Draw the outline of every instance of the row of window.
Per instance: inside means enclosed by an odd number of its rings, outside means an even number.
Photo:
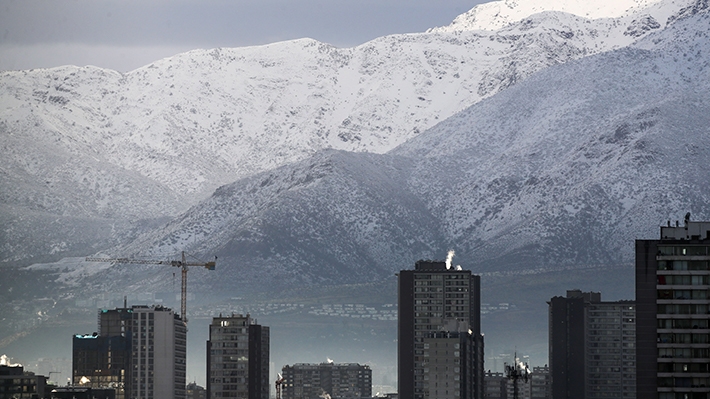
[[[658,333],[658,343],[684,343],[701,344],[710,343],[710,336],[706,333],[697,334],[685,333]]]
[[[694,271],[705,271],[710,270],[707,261],[696,261],[666,260],[662,261],[658,261],[657,266],[657,270],[680,270],[685,271],[689,270]]]
[[[710,357],[709,349],[705,348],[658,348],[658,356],[661,358],[706,358]]]
[[[658,255],[665,256],[698,256],[707,255],[709,247],[705,246],[658,246]]]
[[[688,372],[701,372],[705,373],[710,371],[707,363],[658,363],[658,372],[679,372],[683,373]]]
[[[657,328],[662,329],[708,329],[708,319],[657,319]]]
[[[460,279],[469,280],[469,274],[457,273],[448,273],[446,274],[415,274],[414,277],[415,280],[440,280],[444,278],[447,280],[455,280]]]
[[[589,367],[588,370],[589,373],[619,373],[623,370],[619,367],[616,367],[612,366],[613,367]],[[625,371],[633,371],[633,366],[635,366],[635,364],[631,363],[632,368],[624,368]]]
[[[710,379],[706,378],[694,377],[659,377],[657,381],[658,381],[658,387],[684,387],[688,388],[695,387],[706,387],[710,386]]]
[[[710,394],[703,392],[690,392],[682,393],[664,392],[659,394],[658,399],[710,399]]]
[[[248,361],[248,356],[214,356],[216,357],[212,357],[212,361],[215,363],[238,362],[244,362]]]
[[[448,280],[444,282],[440,280],[419,280],[414,282],[414,286],[439,286],[443,284],[447,286],[468,286],[468,281],[464,280],[452,281]]]
[[[657,277],[657,284],[660,285],[710,285],[710,275],[659,275]]]
[[[706,315],[708,312],[708,304],[658,304],[657,307],[657,315],[671,314],[699,314]]]
[[[665,290],[657,290],[657,298],[660,299],[706,299],[709,297],[708,293],[708,289],[696,290],[679,289],[677,290],[663,289]]]
[[[248,335],[242,335],[222,334],[211,334],[210,336],[210,340],[214,342],[219,341],[237,341],[244,342],[248,341]]]
[[[230,327],[222,328],[218,327],[214,327],[210,329],[210,333],[213,334],[244,334],[248,333],[248,327]]]
[[[210,351],[211,355],[240,355],[247,354],[248,356],[248,350],[240,349],[213,349]]]

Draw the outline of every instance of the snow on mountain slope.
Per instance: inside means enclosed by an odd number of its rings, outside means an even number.
[[[434,28],[429,31],[444,32],[475,30],[498,30],[510,24],[521,21],[532,15],[549,11],[557,11],[571,14],[588,19],[609,19],[620,18],[643,13],[652,15],[657,21],[661,15],[664,22],[676,9],[677,5],[672,2],[666,2],[658,0],[633,0],[601,1],[569,0],[539,1],[501,0],[479,5],[460,15],[448,26]]]
[[[710,102],[706,94],[710,83],[710,17],[705,13],[676,21],[674,25],[639,42],[637,48],[624,49],[551,68],[510,89],[459,114],[394,150],[393,154],[420,158],[410,183],[428,198],[433,214],[445,221],[445,235],[479,257],[509,264],[548,264],[630,263],[633,237],[657,237],[657,226],[688,211],[700,218],[710,217],[710,190],[703,165],[710,160],[710,151],[702,144],[708,137]]]
[[[224,187],[166,227],[148,233],[130,245],[113,251],[153,257],[174,253],[184,248],[204,256],[215,253],[223,266],[219,275],[204,276],[198,284],[225,291],[238,284],[265,289],[291,284],[347,283],[369,281],[410,266],[412,259],[425,258],[456,248],[458,261],[482,273],[522,273],[603,266],[608,270],[627,270],[632,263],[633,239],[657,237],[657,227],[690,211],[694,220],[710,218],[710,187],[705,166],[710,162],[710,150],[704,145],[710,132],[710,100],[706,95],[710,85],[710,13],[701,13],[678,20],[672,27],[648,37],[637,46],[590,57],[545,70],[511,88],[473,106],[384,155],[326,151],[304,161],[247,178]]]
[[[197,50],[162,60],[126,74],[90,67],[72,67],[0,73],[0,143],[5,151],[0,182],[8,225],[23,226],[23,213],[40,212],[43,218],[60,220],[60,228],[47,232],[46,241],[79,250],[69,231],[86,229],[72,221],[95,217],[102,225],[112,219],[112,231],[104,228],[103,238],[117,242],[133,233],[126,230],[141,225],[138,221],[175,215],[206,197],[218,187],[243,177],[303,159],[324,148],[384,153],[466,107],[514,85],[543,68],[629,44],[660,27],[644,10],[614,18],[589,19],[558,11],[548,11],[492,31],[443,31],[383,37],[347,50],[306,39],[248,48]],[[7,233],[0,257],[0,262],[26,259],[29,255],[20,235]],[[693,4],[687,1],[648,4],[680,13]],[[29,226],[41,242],[43,224]],[[41,244],[36,252],[46,253],[57,245]],[[75,251],[60,251],[55,254],[78,255]]]
[[[168,259],[183,250],[206,258],[217,255],[219,273],[208,273],[192,286],[209,288],[214,292],[228,292],[238,285],[260,290],[266,284],[272,289],[291,288],[299,284],[313,284],[354,281],[368,281],[391,277],[392,269],[406,267],[414,256],[434,256],[443,239],[438,229],[439,222],[430,215],[425,205],[411,192],[401,185],[410,167],[410,160],[384,155],[326,150],[303,161],[259,174],[220,188],[212,196],[163,228],[148,233],[126,246],[105,250],[110,254],[155,259]],[[108,272],[135,275],[134,269],[117,268]],[[139,273],[143,276],[162,272],[143,267]],[[113,280],[102,275],[100,281]]]

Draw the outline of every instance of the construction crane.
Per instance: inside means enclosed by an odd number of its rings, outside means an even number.
[[[84,259],[88,262],[107,262],[123,264],[143,264],[166,265],[181,268],[182,273],[181,296],[181,318],[185,324],[187,321],[186,315],[187,283],[187,273],[188,267],[195,266],[204,267],[209,270],[215,270],[217,257],[215,255],[215,261],[207,262],[188,262],[184,251],[182,251],[182,261],[171,260],[173,261],[157,260],[131,259],[127,258],[102,258],[88,257]]]

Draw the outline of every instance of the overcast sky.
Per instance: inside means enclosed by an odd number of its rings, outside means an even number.
[[[280,41],[308,37],[341,47],[351,47],[387,34],[421,32],[431,27],[447,25],[457,16],[485,0],[0,0],[0,70],[41,68],[65,65],[93,65],[125,72],[178,53],[198,48],[235,47],[265,44]]]

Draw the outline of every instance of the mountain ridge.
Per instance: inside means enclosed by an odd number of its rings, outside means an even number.
[[[176,260],[181,251],[204,261],[218,255],[216,271],[199,268],[190,271],[188,309],[192,332],[208,331],[198,324],[219,311],[262,312],[255,303],[299,305],[319,309],[327,304],[396,302],[396,271],[411,268],[416,259],[441,259],[449,249],[457,250],[454,262],[482,277],[481,298],[486,311],[504,303],[506,312],[481,313],[487,353],[511,353],[512,346],[525,349],[537,365],[546,363],[546,301],[570,288],[603,292],[605,299],[633,299],[633,240],[659,237],[657,228],[690,212],[693,220],[710,218],[710,189],[705,170],[710,158],[707,146],[710,106],[707,94],[710,82],[710,16],[701,2],[677,4],[670,25],[655,17],[636,24],[616,23],[614,30],[627,44],[613,51],[594,54],[592,29],[558,29],[559,21],[578,27],[579,17],[552,11],[530,17],[536,34],[514,39],[528,22],[507,26],[504,34],[451,33],[447,43],[482,52],[471,43],[492,42],[488,69],[506,71],[493,77],[491,95],[420,132],[384,153],[322,148],[299,160],[241,176],[233,171],[203,199],[183,186],[155,186],[152,193],[167,205],[142,204],[138,191],[164,169],[158,166],[148,177],[120,165],[97,172],[107,183],[50,180],[45,171],[67,170],[27,150],[48,145],[42,135],[69,148],[56,151],[71,165],[82,165],[82,153],[98,157],[81,167],[104,166],[90,140],[41,127],[46,119],[53,125],[81,124],[84,117],[71,119],[93,105],[58,114],[34,116],[40,103],[54,110],[75,101],[64,95],[59,81],[77,71],[70,67],[65,77],[45,75],[49,87],[28,90],[37,105],[28,105],[23,96],[12,100],[22,112],[2,115],[2,146],[27,156],[20,164],[32,181],[16,178],[11,162],[0,166],[0,216],[4,233],[2,258],[23,266],[31,262],[22,252],[51,253],[34,266],[10,269],[17,281],[0,280],[0,289],[9,304],[1,333],[15,340],[18,333],[71,314],[92,315],[96,307],[111,307],[128,297],[132,302],[173,304],[180,285],[173,268],[86,262],[87,251],[109,257]],[[353,346],[363,351],[362,363],[372,362],[373,337],[377,334],[384,365],[394,357],[395,322],[374,326],[358,319],[328,319],[296,312],[266,319],[274,332],[274,352],[287,364],[304,359],[296,350],[313,338],[318,352],[340,334],[336,351]],[[115,143],[105,143],[122,162],[146,162],[142,167],[181,160],[181,150],[194,144],[183,135],[196,120],[188,118],[185,125],[143,140],[127,134]],[[82,198],[80,183],[96,191],[89,201],[106,201],[104,195],[129,183],[119,201],[105,202],[100,213],[95,205],[57,216],[63,202],[37,194]],[[528,54],[541,56],[538,72],[517,64],[524,54],[503,60],[503,49],[544,45],[549,38],[564,53],[545,64],[546,52],[536,48]],[[160,106],[180,113],[156,116],[156,111],[133,124],[176,124],[182,115],[201,115],[201,107],[192,114],[190,99]],[[11,147],[6,139],[23,135],[9,121],[26,117],[37,142]],[[162,208],[150,219],[113,220],[106,217],[120,205],[130,210],[136,219],[152,207]],[[368,70],[378,71],[378,50],[400,42],[392,36],[368,47]],[[106,125],[114,109],[103,106],[94,123]],[[140,144],[154,145],[159,153],[124,150]],[[190,332],[199,349],[195,356],[203,358],[204,340]],[[447,68],[460,62],[459,58],[435,66],[453,77]],[[481,89],[482,78],[462,88],[473,93]],[[290,109],[269,98],[274,114]],[[298,44],[319,52],[319,44],[306,39]],[[208,78],[189,83],[209,92]],[[432,65],[429,78],[431,91],[439,79]],[[166,70],[156,66],[139,72],[158,75]],[[148,97],[134,107],[148,113]],[[75,213],[91,217],[62,223]],[[49,234],[53,223],[61,224],[61,234]],[[432,53],[421,65],[440,58],[441,53]],[[221,171],[226,161],[208,158]],[[130,86],[130,92],[161,90]],[[179,169],[171,176],[173,184],[181,178]],[[10,183],[29,185],[15,192]],[[192,151],[195,158],[205,157],[202,149]],[[322,50],[335,57],[339,52],[329,47]],[[122,80],[123,76],[109,73],[107,79]],[[220,113],[210,113],[211,119],[224,120]],[[132,159],[137,152],[149,158]],[[26,241],[31,232],[38,241]],[[324,335],[312,336],[315,327]],[[224,50],[219,58],[235,53]]]
[[[635,46],[549,68],[514,86],[455,115],[385,154],[356,153],[339,150],[324,150],[310,158],[230,183],[165,228],[149,232],[133,243],[113,250],[134,256],[163,257],[183,249],[206,256],[212,249],[226,264],[220,276],[206,277],[202,284],[220,286],[218,280],[230,276],[252,286],[267,286],[360,283],[381,279],[411,265],[411,259],[433,258],[454,247],[458,261],[479,273],[494,275],[544,273],[554,270],[581,270],[599,267],[627,272],[633,262],[633,239],[655,237],[657,227],[677,213],[691,212],[695,217],[708,218],[710,193],[702,168],[687,168],[710,160],[710,150],[700,146],[710,124],[710,104],[705,96],[710,68],[703,54],[710,54],[710,18],[707,13],[679,20],[679,25],[649,37]]]
[[[527,79],[533,73],[547,67],[630,44],[657,28],[644,30],[648,23],[634,26],[639,35],[624,35],[630,13],[621,20],[606,19],[592,20],[550,10],[494,31],[435,32],[386,36],[350,49],[340,49],[307,38],[250,48],[198,50],[169,57],[125,74],[93,67],[72,67],[0,73],[0,130],[9,133],[0,136],[7,155],[0,184],[7,223],[21,229],[23,212],[44,212],[43,218],[60,220],[45,231],[33,233],[25,246],[16,235],[6,234],[0,260],[2,264],[28,264],[35,261],[82,254],[67,232],[92,229],[79,219],[116,220],[114,229],[105,224],[99,242],[128,242],[141,220],[175,217],[223,185],[244,177],[307,157],[324,148],[383,153],[417,135],[456,112]],[[676,9],[692,8],[692,1],[675,4]],[[58,246],[68,249],[43,257]]]

